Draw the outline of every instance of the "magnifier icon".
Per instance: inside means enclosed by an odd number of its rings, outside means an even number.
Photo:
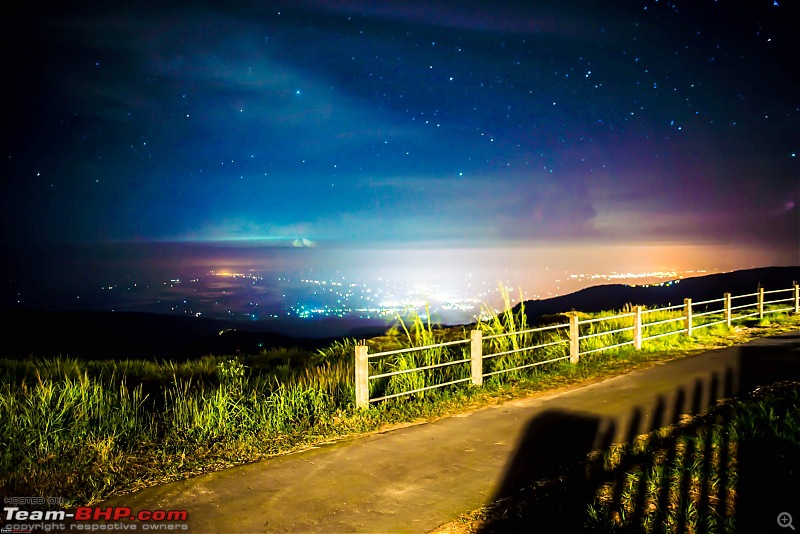
[[[783,528],[789,528],[794,531],[795,528],[792,523],[793,519],[790,513],[786,512],[781,512],[777,517],[777,521],[779,525]]]

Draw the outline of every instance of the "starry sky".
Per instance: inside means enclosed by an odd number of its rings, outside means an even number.
[[[4,243],[249,242],[305,246],[332,244],[446,243],[455,246],[519,243],[607,243],[767,245],[791,258],[800,248],[800,81],[798,56],[800,9],[792,0],[674,0],[480,2],[472,0],[383,1],[193,2],[114,2],[13,3],[3,14],[4,91],[0,233]]]

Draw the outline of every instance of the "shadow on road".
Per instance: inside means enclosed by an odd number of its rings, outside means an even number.
[[[598,531],[630,532],[655,531],[685,532],[689,523],[697,524],[697,532],[724,532],[734,517],[737,532],[787,532],[776,523],[779,512],[790,512],[800,520],[800,453],[791,442],[778,438],[732,440],[732,410],[729,405],[716,406],[720,400],[747,394],[762,385],[800,380],[800,335],[783,337],[792,341],[778,346],[745,345],[724,369],[716,368],[698,378],[696,374],[667,394],[639,406],[632,406],[625,416],[613,418],[553,409],[530,420],[491,502],[497,503],[479,532],[549,532]],[[612,456],[591,451],[606,451],[612,444],[622,444]],[[602,513],[593,518],[588,512],[591,505]],[[670,427],[646,439],[642,436],[664,427]],[[688,416],[709,414],[689,421]],[[727,487],[735,487],[735,494],[728,494]]]

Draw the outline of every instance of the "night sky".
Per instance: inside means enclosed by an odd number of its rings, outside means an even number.
[[[3,9],[4,91],[0,219],[3,243],[246,241],[301,245],[392,243],[444,243],[456,246],[526,243],[766,244],[791,256],[800,247],[800,81],[798,57],[800,10],[791,0],[512,2],[424,1],[166,2],[108,2],[14,3]]]

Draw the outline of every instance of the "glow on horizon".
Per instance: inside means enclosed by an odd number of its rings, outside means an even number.
[[[385,243],[377,247],[366,245],[323,244],[314,248],[303,248],[300,255],[280,253],[285,247],[262,246],[230,247],[216,243],[185,243],[176,250],[199,250],[180,256],[182,262],[191,257],[189,263],[196,266],[208,266],[216,276],[251,276],[246,273],[280,270],[287,272],[338,273],[340,278],[367,280],[381,280],[398,284],[437,287],[440,294],[462,294],[471,288],[477,293],[488,288],[496,288],[498,283],[515,288],[523,288],[529,295],[547,290],[540,284],[548,279],[563,279],[567,273],[574,279],[576,273],[584,273],[589,280],[609,279],[609,273],[617,273],[619,279],[640,277],[649,273],[705,272],[710,273],[769,266],[798,264],[787,251],[738,245],[660,244],[602,244],[589,242],[580,244],[520,243],[468,246],[435,246],[427,244],[398,243],[393,246]],[[649,278],[663,278],[660,274]]]

